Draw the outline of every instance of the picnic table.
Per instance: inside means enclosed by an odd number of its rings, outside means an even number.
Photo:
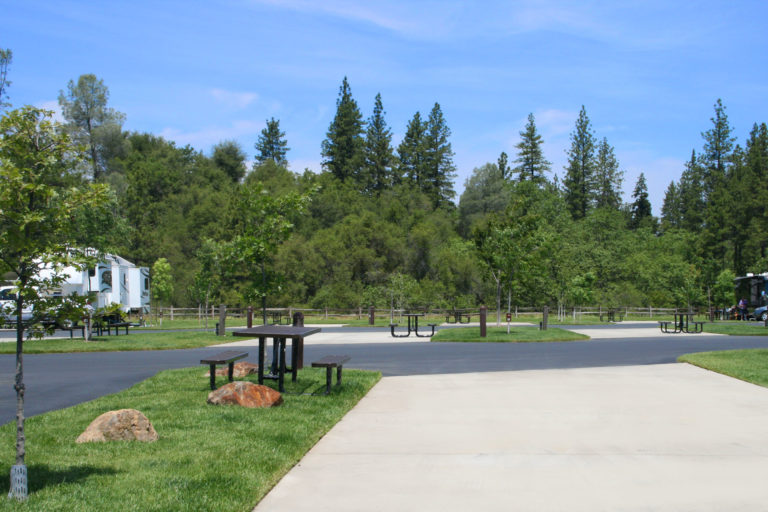
[[[459,323],[462,324],[467,324],[471,321],[471,316],[468,312],[468,310],[461,309],[457,309],[446,313],[446,323],[453,324]]]
[[[234,331],[233,336],[259,338],[258,361],[259,359],[258,383],[262,385],[265,378],[277,380],[279,392],[284,392],[284,378],[286,370],[291,372],[293,383],[297,380],[298,369],[303,368],[303,342],[305,337],[320,332],[320,328],[285,326],[275,325],[263,325]],[[273,338],[273,358],[269,374],[265,375],[264,371],[265,365],[265,351],[267,338]],[[286,367],[286,345],[289,338],[291,342],[291,368]]]
[[[434,335],[436,324],[428,324],[431,329],[431,334],[419,334],[418,329],[418,324],[419,318],[426,315],[423,313],[405,313],[401,316],[407,317],[407,333],[403,334],[395,334],[395,328],[400,324],[394,323],[390,323],[391,333],[392,337],[409,337],[412,332],[418,337],[430,337]]]
[[[695,313],[691,312],[673,312],[673,322],[665,321],[659,321],[661,331],[665,333],[686,333],[691,334],[703,332],[703,326],[704,322],[693,320]],[[670,324],[672,324],[672,330],[670,330]]]

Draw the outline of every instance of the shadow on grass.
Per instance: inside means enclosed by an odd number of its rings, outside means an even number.
[[[28,490],[30,494],[41,491],[47,487],[65,484],[76,483],[95,475],[113,475],[119,473],[115,469],[110,467],[82,466],[71,466],[63,469],[59,468],[54,469],[47,465],[43,464],[31,464],[27,466],[28,480]],[[10,489],[10,467],[3,465],[0,475],[0,496],[6,496]],[[5,474],[5,478],[1,477]]]

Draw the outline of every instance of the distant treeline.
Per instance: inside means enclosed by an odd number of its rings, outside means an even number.
[[[95,75],[82,75],[59,94],[67,131],[86,148],[90,179],[111,185],[126,225],[117,252],[138,265],[152,266],[160,257],[169,261],[173,287],[166,304],[193,306],[207,302],[243,305],[265,294],[270,306],[339,307],[428,307],[577,305],[678,306],[733,303],[733,276],[768,270],[765,247],[768,243],[768,131],[765,123],[755,124],[743,147],[734,139],[723,104],[717,99],[709,126],[703,121],[702,147],[693,151],[679,179],[670,183],[659,218],[653,217],[643,173],[637,178],[630,203],[622,203],[623,172],[608,139],[595,136],[584,106],[575,122],[562,181],[557,181],[542,151],[543,142],[532,114],[520,133],[520,143],[474,169],[457,204],[454,186],[455,170],[449,127],[437,102],[426,116],[416,112],[405,128],[404,138],[395,148],[380,94],[370,117],[364,119],[345,77],[338,92],[336,113],[321,147],[322,169],[293,172],[287,168],[288,143],[277,119],[270,119],[254,145],[256,165],[247,170],[245,150],[233,141],[222,141],[207,155],[151,134],[123,131],[124,115],[107,107],[108,88]],[[298,203],[282,202],[281,224],[272,226],[272,210],[259,206],[267,197],[274,202],[291,196]],[[217,247],[230,244],[229,263],[236,261],[243,271],[217,266]],[[253,252],[233,250],[233,236],[248,232]],[[248,224],[258,223],[260,232],[248,231]]]

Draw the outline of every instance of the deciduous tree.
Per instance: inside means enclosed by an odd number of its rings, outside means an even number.
[[[40,316],[52,305],[52,299],[44,297],[49,291],[59,286],[64,278],[64,268],[68,266],[84,269],[89,262],[93,263],[94,256],[71,244],[79,228],[78,213],[85,209],[95,211],[106,218],[110,215],[108,189],[103,185],[83,185],[76,174],[71,172],[82,158],[82,153],[72,146],[69,138],[49,120],[53,113],[30,107],[7,112],[0,120],[0,270],[15,274],[16,300],[14,311],[16,331],[16,371],[14,388],[17,396],[16,439],[16,464],[11,471],[12,478],[9,496],[23,501],[27,495],[25,452],[23,357],[23,343],[26,330],[31,336],[41,336]],[[30,324],[23,320],[22,312],[26,305],[33,305],[36,315]]]

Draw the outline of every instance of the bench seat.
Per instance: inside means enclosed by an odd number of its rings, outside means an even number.
[[[347,362],[351,359],[350,356],[344,355],[329,355],[331,356],[326,356],[317,361],[312,362],[312,367],[322,367],[326,368],[326,388],[325,395],[329,394],[331,389],[332,375],[332,369],[337,368],[337,386],[340,386],[342,381],[342,372],[343,364]]]
[[[236,350],[228,350],[213,355],[205,359],[201,359],[200,364],[208,364],[210,368],[210,386],[212,390],[216,390],[215,379],[215,369],[216,365],[224,364],[228,364],[228,378],[229,382],[233,382],[234,372],[234,362],[240,359],[247,357],[249,353]]]

